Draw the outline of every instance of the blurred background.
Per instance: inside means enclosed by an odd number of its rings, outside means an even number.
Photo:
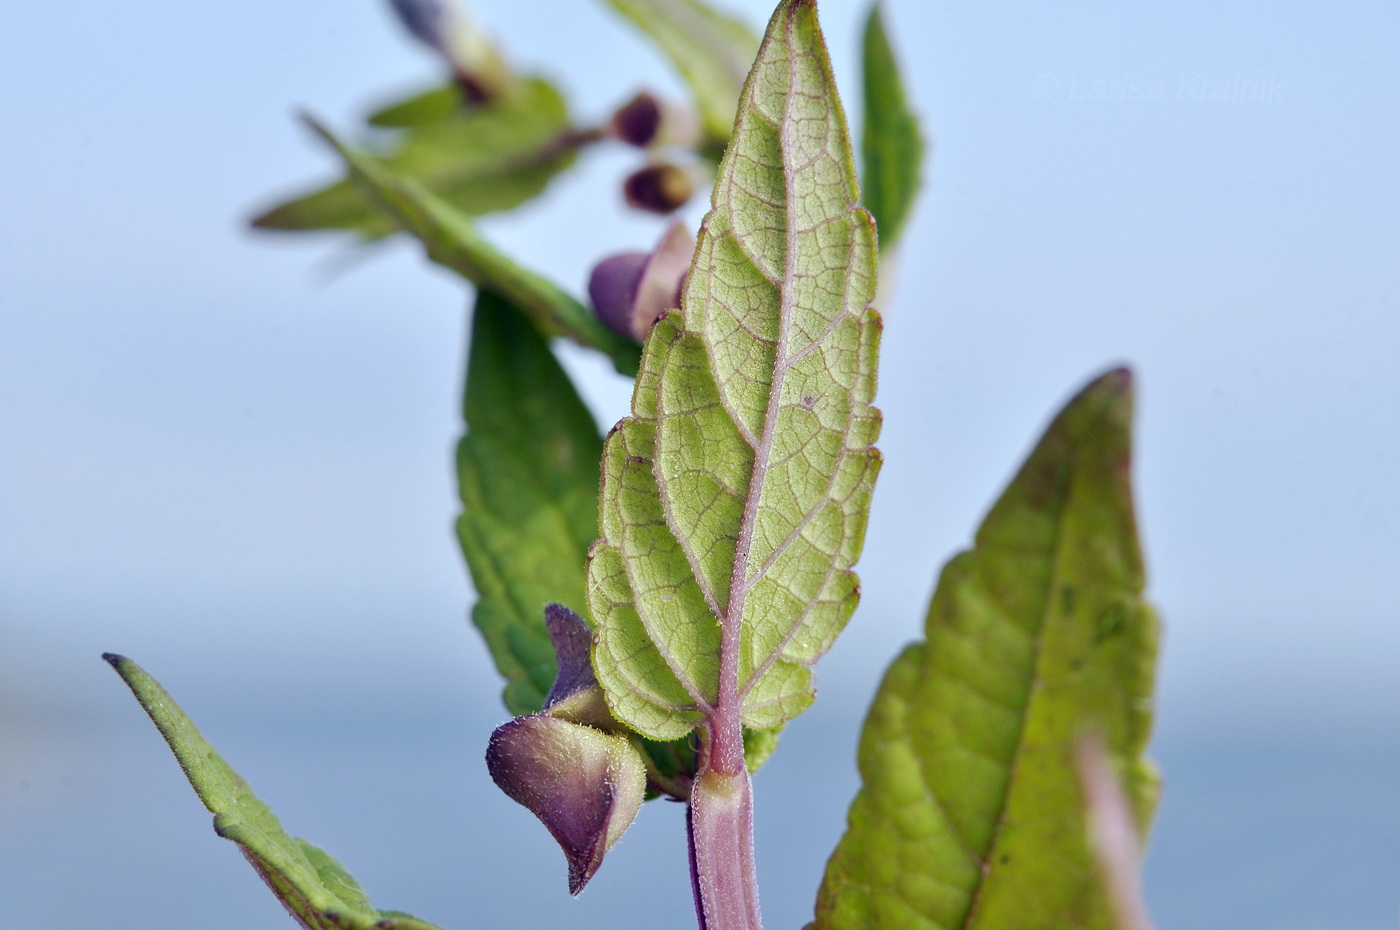
[[[405,241],[351,257],[333,240],[250,235],[244,224],[256,209],[334,173],[333,161],[291,118],[300,106],[347,130],[374,104],[438,81],[438,69],[374,1],[77,3],[7,5],[0,15],[0,848],[0,898],[9,926],[253,928],[292,925],[228,842],[219,841],[162,742],[98,654],[122,651],[156,674],[289,827],[341,858],[383,908],[404,908],[447,928],[685,926],[692,920],[679,805],[650,804],[580,900],[566,896],[563,858],[533,818],[490,785],[481,754],[501,711],[498,680],[465,616],[472,597],[450,529],[467,290]],[[859,614],[819,670],[821,697],[757,780],[759,870],[768,925],[801,926],[856,785],[853,744],[865,706],[890,655],[918,633],[936,569],[969,535],[1052,411],[1091,374],[1125,360],[1140,374],[1137,480],[1153,598],[1166,620],[1154,754],[1166,777],[1147,869],[1148,900],[1160,927],[1278,930],[1394,928],[1400,900],[1400,198],[1400,4],[1366,2],[887,2],[886,15],[934,150],[887,318],[880,390],[886,462],[872,516]],[[478,0],[474,6],[518,66],[562,80],[581,119],[599,120],[640,87],[686,97],[662,59],[599,2]],[[599,145],[538,203],[484,225],[500,244],[577,292],[602,252],[650,247],[661,223],[623,210],[619,186],[637,154]],[[862,1],[821,0],[833,60],[854,112]],[[595,359],[563,349],[604,426],[624,414],[629,387]],[[761,27],[767,2],[730,3]]]

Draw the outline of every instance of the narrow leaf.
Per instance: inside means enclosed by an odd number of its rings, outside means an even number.
[[[573,163],[576,153],[566,103],[556,88],[539,77],[520,82],[515,90],[484,105],[462,106],[455,86],[437,89],[370,116],[372,125],[410,127],[379,161],[388,171],[417,182],[463,214],[478,215],[512,209],[540,195],[553,178]],[[351,230],[364,239],[375,239],[398,231],[398,223],[374,198],[348,177],[269,209],[251,222],[257,228],[282,231]]]
[[[860,550],[879,454],[873,448],[880,417],[872,407],[879,320],[867,306],[874,284],[875,244],[871,218],[860,208],[843,115],[811,0],[786,0],[775,13],[742,99],[735,134],[725,155],[679,311],[662,317],[649,334],[633,399],[633,415],[616,426],[604,448],[600,539],[589,561],[589,597],[597,634],[594,663],[615,715],[647,736],[664,740],[682,736],[703,720],[738,741],[738,722],[760,730],[780,726],[813,700],[810,666],[829,646],[854,610],[859,588],[851,568]]]
[[[373,159],[351,149],[314,121],[309,124],[340,154],[355,180],[406,230],[422,241],[430,259],[459,273],[481,289],[495,291],[524,313],[544,337],[561,335],[609,355],[620,372],[635,373],[640,350],[636,342],[612,331],[597,319],[588,308],[547,279],[518,265],[491,245],[479,232],[471,219],[431,194],[414,181],[396,176]]]
[[[721,143],[728,141],[734,126],[736,106],[747,75],[758,48],[758,39],[742,21],[720,12],[702,0],[607,0],[608,4],[650,37],[670,60],[692,89],[706,135]]]
[[[918,191],[925,146],[916,116],[910,111],[896,60],[885,29],[879,2],[871,7],[864,34],[863,59],[864,120],[861,145],[863,166],[862,179],[863,202],[875,219],[879,233],[879,244],[882,254],[893,247],[902,232]]]
[[[850,809],[848,829],[829,863],[816,907],[816,928],[836,930],[929,926],[983,930],[1007,928],[1112,928],[1112,907],[1091,853],[1076,760],[1077,743],[1086,733],[1097,733],[1123,780],[1140,828],[1145,827],[1155,800],[1157,775],[1142,756],[1149,734],[1158,622],[1141,597],[1145,575],[1136,532],[1130,483],[1132,391],[1130,372],[1118,369],[1094,381],[1060,413],[978,530],[974,548],[955,557],[945,566],[927,615],[926,641],[907,647],[887,672],[865,725],[858,756],[864,785]]]
[[[595,422],[546,343],[513,306],[489,291],[479,291],[473,316],[464,405],[467,432],[457,448],[457,470],[463,510],[456,531],[479,597],[471,615],[506,682],[503,700],[516,717],[540,710],[557,674],[554,650],[544,618],[546,605],[556,601],[581,612],[586,605],[583,577],[588,548],[597,535],[597,501],[602,440]]]
[[[271,810],[253,794],[246,782],[222,759],[160,685],[130,659],[109,653],[103,656],[128,685],[170,747],[202,803],[214,816],[215,833],[238,844],[250,863],[295,919],[310,930],[438,930],[433,925],[401,913],[375,910],[363,890],[333,857],[305,841],[288,836]]]

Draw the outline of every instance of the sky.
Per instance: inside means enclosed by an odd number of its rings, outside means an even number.
[[[141,817],[168,817],[221,863],[235,858],[219,847],[98,653],[128,653],[165,681],[225,750],[214,723],[294,805],[328,803],[290,776],[328,762],[392,785],[390,763],[352,754],[409,731],[462,753],[439,764],[473,766],[496,711],[494,674],[464,616],[472,597],[450,531],[467,290],[405,241],[353,255],[329,241],[252,236],[245,220],[268,202],[333,173],[333,161],[292,118],[303,108],[347,130],[374,104],[436,81],[435,68],[375,2],[79,3],[8,5],[0,15],[0,594],[0,835],[49,835],[57,862],[89,847],[97,871],[124,857],[83,832],[84,810],[115,818],[119,785],[154,784]],[[853,729],[889,655],[916,635],[937,568],[960,547],[1058,405],[1098,371],[1127,362],[1139,376],[1136,482],[1153,599],[1165,621],[1157,748],[1169,786],[1157,841],[1173,850],[1173,783],[1193,792],[1218,749],[1258,747],[1225,782],[1254,804],[1270,771],[1292,770],[1299,792],[1331,804],[1394,784],[1400,692],[1400,242],[1400,5],[1385,3],[887,2],[886,14],[933,147],[922,197],[901,249],[881,364],[884,464],[862,565],[863,607],[818,673],[823,698],[792,736],[792,756],[836,769],[849,797]],[[594,122],[640,87],[684,95],[662,59],[596,2],[479,0],[474,6],[518,65],[565,81],[578,118]],[[527,211],[484,223],[501,245],[577,293],[601,254],[649,246],[661,225],[621,209],[620,183],[636,155],[601,146]],[[1318,895],[1389,902],[1315,924],[1221,919],[1220,926],[1393,926],[1399,874],[1394,815],[1363,806],[1339,819],[1384,821],[1375,857],[1385,888],[1323,887]],[[820,10],[852,116],[862,3],[823,0]],[[604,426],[625,413],[629,386],[594,358],[561,348]],[[1317,864],[1302,864],[1298,878],[1240,880],[1242,901],[1284,901]],[[131,895],[133,927],[156,902],[130,890],[152,879],[121,872],[110,893]],[[840,807],[827,798],[814,863],[839,833]],[[0,894],[42,914],[38,879]],[[1297,799],[1282,790],[1260,822],[1277,827]],[[257,894],[230,863],[230,902]],[[807,797],[798,773],[775,810]],[[468,729],[433,739],[424,719]],[[757,26],[767,5],[734,3]]]

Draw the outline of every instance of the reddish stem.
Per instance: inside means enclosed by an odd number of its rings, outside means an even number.
[[[739,774],[726,774],[709,765],[692,785],[687,820],[691,851],[692,879],[700,930],[761,930],[752,833],[752,793],[749,775],[743,767],[741,747]]]

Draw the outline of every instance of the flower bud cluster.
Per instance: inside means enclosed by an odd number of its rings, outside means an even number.
[[[679,209],[704,185],[705,179],[690,155],[704,140],[698,118],[693,109],[642,91],[614,112],[604,131],[605,135],[649,152],[648,163],[624,180],[624,197],[630,207],[667,216]]]

